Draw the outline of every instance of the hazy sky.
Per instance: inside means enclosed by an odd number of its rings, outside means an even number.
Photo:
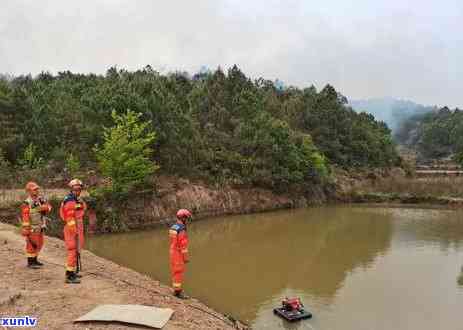
[[[272,0],[183,0],[158,1],[154,0],[84,0],[74,1],[52,0],[1,0],[0,17],[0,72],[18,74],[45,71],[55,72],[65,70],[102,73],[112,65],[129,69],[137,69],[149,64],[158,71],[184,70],[195,72],[203,65],[213,68],[219,66],[226,67],[236,64],[253,77],[278,78],[288,84],[299,86],[332,84],[350,99],[389,96],[410,99],[421,103],[463,107],[463,0],[326,0],[322,1]]]

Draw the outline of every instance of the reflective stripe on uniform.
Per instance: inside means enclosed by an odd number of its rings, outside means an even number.
[[[184,249],[180,251],[183,253],[188,253],[188,249]]]
[[[173,287],[176,288],[181,288],[182,284],[180,283],[173,283]]]
[[[30,213],[29,217],[30,217],[29,221],[33,227],[37,227],[41,226],[42,222],[42,216],[40,212],[40,208],[39,206],[35,206],[34,202],[31,201],[29,205]]]
[[[177,235],[177,231],[173,230],[169,230],[169,235]]]
[[[66,224],[66,225],[71,226],[76,225],[76,224],[75,220],[70,220],[72,221],[68,221]]]
[[[30,226],[30,222],[23,222],[22,225],[23,227]]]
[[[76,271],[77,268],[76,267],[66,266],[66,271],[71,271],[72,272]]]
[[[37,257],[38,254],[36,253],[26,253],[26,256],[29,257]]]

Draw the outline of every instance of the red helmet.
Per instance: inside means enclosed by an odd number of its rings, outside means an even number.
[[[191,217],[192,215],[190,211],[186,209],[181,209],[177,211],[176,216],[179,219],[186,219]]]

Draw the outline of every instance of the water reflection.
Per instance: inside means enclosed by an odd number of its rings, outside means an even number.
[[[196,223],[190,226],[192,261],[187,277],[187,290],[225,311],[233,310],[241,317],[252,320],[260,304],[287,288],[325,299],[329,303],[341,286],[347,274],[355,267],[368,267],[379,253],[384,253],[389,247],[393,227],[386,214],[382,219],[372,218],[370,214],[353,209],[347,213],[343,209],[331,208],[315,209],[242,216],[235,217],[226,221],[218,219]],[[167,234],[163,231],[150,232],[99,237],[91,242],[91,249],[120,263],[163,280],[169,284],[167,261]]]
[[[429,243],[437,244],[444,251],[451,249],[460,249],[463,235],[463,213],[461,210],[429,209],[403,209],[397,208],[388,210],[394,217],[401,220],[397,224],[397,232],[400,236],[400,240],[403,242],[411,241],[414,245],[418,244],[425,245]]]
[[[454,211],[353,207],[325,207],[310,209],[211,219],[191,224],[190,229],[192,262],[187,273],[186,290],[215,308],[251,323],[258,329],[336,329],[340,327],[347,329],[359,329],[359,315],[370,309],[364,329],[408,329],[413,323],[409,316],[424,310],[440,309],[442,318],[452,315],[454,301],[463,301],[455,291],[455,275],[459,266],[455,262],[461,255],[460,246],[463,235],[463,226],[458,215]],[[169,283],[167,230],[103,236],[90,239],[89,248],[100,255]],[[290,325],[272,315],[272,310],[286,296],[300,296],[311,311],[316,311],[313,319],[302,324]],[[415,310],[408,308],[428,285],[430,298]],[[415,322],[426,329],[426,324],[442,322],[437,315],[432,319],[427,316],[427,323]],[[388,309],[396,310],[397,320],[391,323]],[[395,298],[408,291],[403,298]],[[449,249],[443,257],[441,251]]]

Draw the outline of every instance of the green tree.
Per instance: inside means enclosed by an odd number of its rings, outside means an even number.
[[[449,108],[445,107],[437,111],[431,111],[424,114],[414,116],[408,119],[400,128],[398,134],[402,142],[409,147],[416,149],[422,158],[429,159],[447,157],[453,154],[457,160],[463,148],[463,111],[456,109],[452,111]]]
[[[356,113],[346,105],[346,99],[329,85],[319,91],[313,86],[303,89],[289,87],[262,79],[252,81],[236,65],[228,70],[219,69],[190,76],[182,72],[163,75],[148,67],[133,72],[111,68],[103,75],[60,72],[56,76],[46,72],[35,76],[21,76],[0,80],[0,147],[4,150],[6,159],[13,165],[18,164],[26,147],[31,143],[35,146],[34,154],[50,160],[57,170],[65,168],[69,151],[78,156],[82,168],[93,166],[98,154],[92,153],[94,145],[100,145],[103,150],[107,140],[101,129],[115,121],[109,108],[119,115],[129,109],[143,118],[146,131],[156,131],[156,137],[149,146],[156,151],[155,155],[144,156],[160,165],[163,173],[204,179],[210,182],[228,182],[276,188],[315,183],[312,179],[329,175],[327,163],[348,167],[386,167],[396,163],[397,156],[388,128],[372,116]],[[438,132],[452,131],[446,143],[463,145],[463,126],[446,125],[446,129]],[[115,189],[121,182],[118,168],[104,165],[105,171],[116,178]],[[121,145],[114,146],[115,151],[124,150]]]
[[[30,113],[25,101],[27,95],[23,92],[16,89],[7,81],[0,78],[0,148],[3,149],[5,158],[11,163],[15,163],[20,157],[20,152],[24,147],[28,129],[27,124]]]
[[[141,118],[141,114],[128,110],[125,114],[119,115],[116,111],[112,111],[111,115],[114,122],[114,127],[104,129],[103,137],[104,141],[101,147],[96,145],[95,149],[96,155],[102,174],[111,179],[111,188],[114,193],[126,193],[136,186],[141,184],[147,179],[149,175],[153,174],[158,168],[151,158],[153,153],[152,145],[155,140],[155,133],[148,130],[150,121],[142,122]]]
[[[10,180],[12,175],[11,170],[11,168],[9,162],[5,159],[3,150],[0,147],[0,184],[5,184]]]
[[[463,152],[461,152],[457,154],[455,158],[456,161],[462,166],[463,166]]]
[[[38,150],[37,146],[32,143],[30,143],[26,148],[23,153],[23,157],[19,160],[19,164],[25,169],[36,169],[40,167],[44,164],[44,162],[43,158],[38,155]]]
[[[65,166],[68,172],[71,177],[75,177],[77,173],[80,169],[80,163],[79,158],[72,153],[71,153],[66,157],[65,162]]]

